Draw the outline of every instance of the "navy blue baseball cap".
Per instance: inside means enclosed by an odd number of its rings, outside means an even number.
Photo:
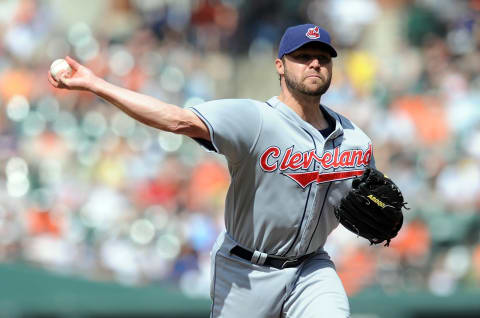
[[[278,54],[278,58],[282,58],[285,54],[289,54],[304,45],[311,42],[317,42],[322,44],[332,57],[337,57],[337,52],[333,47],[331,43],[331,37],[327,31],[313,24],[304,24],[287,28],[280,42]]]

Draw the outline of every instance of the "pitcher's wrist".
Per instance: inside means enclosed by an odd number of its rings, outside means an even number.
[[[88,84],[87,90],[93,93],[98,95],[102,91],[102,87],[106,86],[105,85],[105,81],[101,78],[96,76],[93,76],[93,78],[90,84],[89,86]]]

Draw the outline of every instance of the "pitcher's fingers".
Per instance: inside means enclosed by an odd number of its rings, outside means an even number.
[[[61,73],[59,76],[59,82],[61,86],[59,87],[66,87],[70,86],[68,85],[69,77],[68,79],[65,75],[65,73]]]
[[[60,83],[54,79],[49,71],[48,72],[48,80],[52,86],[56,87],[54,88],[58,88],[60,87]]]
[[[81,65],[80,63],[79,63],[75,60],[69,56],[66,56],[65,60],[66,60],[68,64],[72,67],[72,69],[76,71]]]

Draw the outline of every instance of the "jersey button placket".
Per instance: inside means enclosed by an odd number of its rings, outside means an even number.
[[[317,198],[317,194],[320,188],[319,183],[315,182],[311,184],[311,189],[309,201],[309,206],[307,206],[307,209],[304,222],[302,225],[302,229],[298,239],[299,244],[297,246],[295,252],[297,255],[301,255],[305,254],[309,240],[310,235],[308,235],[310,232],[309,228],[312,228],[312,223],[314,227],[315,219],[315,210]],[[324,147],[325,143],[319,140],[320,139],[315,140],[312,134],[309,134],[315,147],[315,151],[318,155],[318,148],[322,149],[322,154]],[[320,173],[323,171],[321,165],[314,161],[314,167],[313,171],[317,171]]]
[[[308,211],[308,222],[305,223],[299,243],[299,254],[304,254],[308,253],[308,249],[316,230],[318,222],[320,222],[319,218],[322,216],[323,202],[319,202],[321,199],[326,197],[325,195],[329,190],[330,186],[325,184],[321,184],[315,183],[315,189],[312,188],[313,195],[313,199]],[[330,140],[327,140],[321,144],[322,148],[322,157],[325,152],[325,147]],[[315,168],[320,173],[324,172],[323,168],[319,163]]]

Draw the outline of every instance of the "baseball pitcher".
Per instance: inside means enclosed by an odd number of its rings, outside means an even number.
[[[321,103],[321,97],[329,87],[332,75],[332,61],[337,55],[327,31],[310,23],[288,28],[281,39],[278,55],[274,62],[280,79],[280,94],[264,102],[248,99],[228,99],[211,101],[186,109],[110,84],[71,58],[65,58],[73,70],[70,76],[59,76],[57,81],[49,73],[49,81],[54,87],[72,90],[87,90],[103,98],[140,122],[162,130],[191,137],[208,150],[225,155],[232,181],[226,197],[225,218],[226,231],[220,234],[211,252],[211,317],[287,317],[291,318],[324,317],[349,317],[349,303],[333,263],[323,248],[328,235],[341,223],[350,230],[374,243],[388,242],[398,233],[403,221],[403,197],[393,182],[375,169],[371,139],[349,120]]]

